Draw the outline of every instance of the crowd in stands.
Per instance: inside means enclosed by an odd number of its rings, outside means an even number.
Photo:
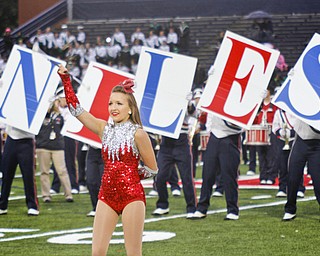
[[[3,72],[7,59],[14,44],[17,44],[23,47],[40,49],[44,53],[56,58],[65,59],[72,67],[72,75],[80,79],[83,75],[90,61],[95,61],[128,72],[135,74],[142,45],[143,46],[159,49],[165,51],[185,54],[189,54],[189,26],[183,21],[179,27],[170,22],[165,28],[159,25],[151,24],[149,29],[144,33],[139,26],[133,31],[131,35],[125,35],[119,26],[115,26],[113,34],[108,36],[104,35],[97,36],[94,43],[90,42],[86,36],[86,30],[84,26],[78,25],[76,31],[71,32],[66,24],[62,24],[59,29],[53,29],[49,26],[44,30],[38,29],[36,34],[30,37],[20,35],[14,38],[11,34],[11,29],[7,28],[4,33],[3,37],[5,44],[5,48],[1,55],[0,62],[0,74]]]

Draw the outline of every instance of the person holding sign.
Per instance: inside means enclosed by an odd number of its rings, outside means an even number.
[[[160,216],[169,213],[169,206],[167,185],[167,181],[170,180],[171,172],[176,163],[182,182],[184,195],[186,203],[187,219],[191,218],[196,208],[196,197],[193,179],[192,160],[192,154],[189,142],[189,135],[188,137],[189,130],[188,121],[191,115],[195,113],[196,109],[195,102],[191,100],[192,98],[192,93],[187,95],[187,100],[189,101],[188,108],[188,114],[185,115],[180,134],[178,139],[171,138],[166,136],[162,136],[160,148],[157,159],[159,167],[159,172],[156,179],[156,185],[158,192],[158,199],[156,203],[156,209],[151,213],[156,216]]]
[[[3,174],[2,181],[0,203],[0,215],[7,214],[8,203],[11,187],[18,164],[21,171],[22,177],[23,178],[26,201],[29,216],[39,216],[39,210],[35,178],[34,161],[34,135],[28,132],[16,128],[6,124],[6,130],[7,136],[3,151],[2,162],[2,170]]]
[[[196,212],[192,215],[191,220],[206,218],[207,211],[210,205],[210,200],[212,193],[213,186],[216,182],[217,172],[220,170],[223,181],[227,207],[227,214],[224,220],[238,220],[239,216],[238,197],[238,185],[237,181],[238,177],[238,170],[240,162],[240,137],[243,130],[237,126],[211,114],[208,114],[206,126],[208,131],[210,131],[210,135],[203,161],[203,165],[201,193]]]
[[[260,180],[260,184],[265,185],[270,185],[274,184],[277,176],[277,167],[274,160],[278,157],[275,154],[275,143],[276,139],[275,135],[271,133],[273,118],[274,118],[274,114],[277,109],[277,107],[271,103],[271,96],[274,90],[270,84],[265,92],[265,96],[262,102],[258,113],[254,121],[254,124],[258,124],[261,129],[266,129],[268,134],[268,138],[269,142],[267,143],[263,143],[257,145],[256,148],[258,154],[260,175],[259,176]]]
[[[279,189],[275,197],[287,197],[288,168],[288,160],[295,136],[295,132],[289,120],[290,115],[285,111],[281,109],[277,109],[274,116],[272,127],[272,132],[275,134],[277,138],[275,142],[275,151],[276,155],[278,155],[277,159],[279,167]],[[303,177],[299,186],[298,194],[297,192],[298,197],[304,197],[305,188],[303,184]]]
[[[287,201],[285,205],[285,213],[283,217],[283,221],[289,221],[293,220],[296,216],[297,207],[296,203],[297,199],[297,193],[303,177],[304,169],[307,162],[308,164],[308,169],[313,181],[314,191],[318,203],[320,206],[320,174],[319,170],[320,164],[320,131],[314,128],[301,120],[291,116],[290,121],[293,125],[294,129],[296,133],[296,137],[291,149],[291,151],[288,162],[288,171],[287,194]]]
[[[74,116],[85,126],[100,137],[102,141],[102,148],[101,152],[104,162],[104,173],[103,173],[93,228],[92,251],[92,255],[106,255],[112,235],[118,221],[120,213],[122,216],[125,244],[127,255],[142,255],[142,239],[146,205],[144,189],[140,181],[142,179],[152,177],[157,174],[158,169],[156,160],[148,134],[143,130],[139,112],[136,101],[133,95],[133,90],[134,82],[129,79],[122,82],[113,88],[108,103],[108,109],[110,117],[110,121],[99,119],[83,109],[72,87],[68,70],[60,64],[58,72],[62,80],[64,86],[66,98],[70,112]],[[140,157],[145,166],[139,168]]]

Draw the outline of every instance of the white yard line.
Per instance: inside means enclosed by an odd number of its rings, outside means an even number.
[[[52,236],[82,232],[90,232],[92,231],[92,227],[88,227],[84,228],[67,230],[64,230],[51,232],[47,232],[39,234],[33,234],[7,238],[0,238],[0,242],[4,242],[20,240],[27,239],[42,237],[48,236]],[[280,201],[268,203],[243,206],[242,205],[239,209],[240,211],[260,208],[267,207],[271,207],[279,205],[283,205],[287,202],[284,200]],[[175,219],[180,218],[185,218],[187,214],[178,214],[176,215],[159,217],[146,219],[144,223],[149,223],[162,221]],[[223,213],[227,211],[226,209],[219,209],[217,210],[212,210],[207,212],[207,215],[215,214],[219,213]],[[296,200],[299,202],[302,202],[311,201],[316,199],[315,196],[314,196]],[[119,223],[116,227],[121,227],[123,223]]]

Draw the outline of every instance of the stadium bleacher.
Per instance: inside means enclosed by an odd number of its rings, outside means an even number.
[[[97,36],[107,37],[112,35],[113,31],[116,26],[120,26],[122,31],[124,32],[128,40],[136,27],[140,26],[146,35],[151,23],[157,23],[165,27],[171,19],[177,27],[182,21],[186,21],[190,28],[190,55],[198,58],[200,66],[206,69],[214,62],[216,52],[213,46],[219,37],[219,32],[228,30],[243,36],[248,36],[248,32],[252,23],[252,20],[245,19],[244,16],[218,16],[214,17],[192,17],[180,18],[133,19],[97,20],[72,20],[68,24],[71,31],[76,31],[76,27],[80,24],[84,26],[89,42],[94,43]],[[320,14],[292,14],[282,15],[272,15],[273,28],[275,37],[273,42],[285,57],[289,66],[293,66],[299,57],[308,42],[315,32],[320,32]]]

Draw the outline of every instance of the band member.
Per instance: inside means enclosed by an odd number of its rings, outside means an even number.
[[[276,155],[274,151],[274,143],[276,139],[275,135],[271,131],[271,127],[273,122],[274,114],[277,108],[271,102],[271,96],[273,92],[272,88],[268,87],[266,91],[266,95],[261,105],[260,109],[254,122],[254,124],[258,124],[263,127],[267,126],[269,129],[268,133],[270,137],[270,145],[257,145],[256,149],[257,149],[259,161],[260,179],[260,184],[266,184],[270,185],[274,184],[278,173],[275,159]]]
[[[285,111],[281,109],[277,109],[274,116],[272,127],[272,132],[276,135],[275,146],[275,151],[278,156],[279,175],[278,174],[279,180],[279,188],[276,197],[287,197],[288,170],[288,160],[289,156],[295,136],[295,132],[289,120]],[[304,197],[305,188],[303,185],[303,178],[300,184],[298,194],[297,192],[298,197]]]
[[[27,214],[31,216],[35,216],[39,215],[39,208],[38,204],[36,184],[35,180],[34,159],[35,152],[34,151],[34,135],[11,126],[7,125],[6,128],[6,132],[7,136],[3,151],[2,162],[2,181],[0,201],[0,215],[7,214],[8,210],[9,198],[13,180],[18,164],[21,171],[23,180],[26,199],[25,200],[28,210]]]
[[[305,164],[308,163],[308,169],[312,179],[314,188],[314,192],[318,203],[320,206],[320,173],[319,169],[320,163],[320,131],[316,129],[304,122],[298,119],[291,116],[289,120],[292,124],[296,133],[296,137],[293,145],[292,146],[291,151],[288,162],[288,168],[287,201],[285,205],[285,213],[283,217],[283,221],[288,221],[293,220],[296,216],[297,207],[296,203],[297,197],[297,193],[303,176]]]
[[[212,192],[212,188],[216,181],[217,173],[219,170],[221,173],[221,177],[223,180],[223,185],[226,199],[227,209],[227,214],[225,218],[227,220],[236,220],[239,218],[238,195],[238,173],[240,161],[240,137],[242,132],[241,128],[211,114],[208,113],[206,127],[210,132],[210,136],[204,158],[202,177],[203,183],[202,181],[201,193],[198,205],[197,206],[197,210],[190,219],[201,219],[206,217],[207,211],[210,205],[210,200]]]
[[[159,168],[158,174],[156,178],[156,184],[159,198],[156,203],[157,208],[153,211],[152,215],[163,215],[169,213],[169,206],[167,186],[167,182],[170,178],[172,166],[176,164],[179,171],[182,182],[184,195],[186,203],[187,218],[191,218],[196,208],[196,197],[193,179],[192,162],[192,155],[189,140],[189,133],[188,120],[190,115],[194,114],[196,110],[194,102],[192,100],[192,94],[188,95],[187,97],[189,101],[188,108],[188,113],[186,113],[180,133],[179,138],[177,139],[162,136],[162,139],[157,159]]]

